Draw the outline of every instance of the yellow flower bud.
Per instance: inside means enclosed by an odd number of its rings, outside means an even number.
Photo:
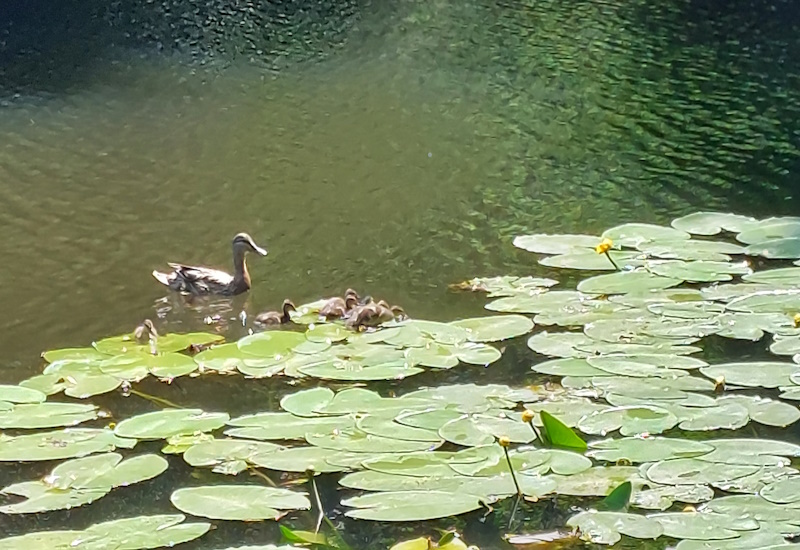
[[[793,323],[795,328],[800,328],[800,313],[798,313],[794,315],[793,319]]]
[[[596,253],[601,254],[607,253],[611,249],[613,245],[613,241],[608,238],[604,238],[595,248]]]
[[[535,413],[534,412],[529,410],[525,410],[522,414],[522,421],[526,423],[530,423],[534,418],[535,417]]]
[[[510,444],[511,443],[510,439],[506,436],[502,436],[498,438],[498,442],[501,447],[507,448]]]

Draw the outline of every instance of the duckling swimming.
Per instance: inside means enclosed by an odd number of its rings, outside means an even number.
[[[251,286],[251,280],[247,267],[245,257],[248,252],[253,252],[265,257],[269,251],[258,246],[247,233],[238,233],[232,241],[234,271],[233,275],[220,270],[175,263],[167,263],[174,271],[170,273],[152,271],[153,276],[160,282],[171,289],[185,294],[200,295],[216,294],[221,295],[236,295],[248,291]]]
[[[285,324],[291,322],[291,318],[290,313],[297,310],[294,304],[291,300],[287,299],[283,301],[282,312],[274,311],[270,311],[262,313],[256,316],[255,321],[257,323],[268,326],[273,326]]]
[[[346,325],[350,328],[358,330],[370,327],[375,327],[392,320],[406,317],[405,311],[399,306],[390,306],[382,300],[376,303],[374,302],[356,307],[347,318]]]
[[[158,337],[158,333],[153,323],[150,319],[145,319],[141,325],[137,326],[133,333],[136,342],[142,345],[149,344],[151,354],[156,355],[157,353],[157,348],[156,346]]]
[[[344,298],[340,297],[336,297],[328,299],[324,306],[320,307],[319,315],[329,320],[334,319],[342,318],[348,315],[351,310],[359,305],[359,297],[355,290],[347,289]]]

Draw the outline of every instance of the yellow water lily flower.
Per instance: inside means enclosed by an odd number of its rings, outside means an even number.
[[[608,252],[612,248],[613,244],[612,240],[608,238],[604,238],[595,248],[596,254],[604,254]]]
[[[795,328],[800,328],[800,313],[798,313],[794,315],[793,319],[793,323]]]
[[[502,436],[498,438],[498,442],[501,447],[507,448],[510,444],[511,442],[509,437],[505,436]]]

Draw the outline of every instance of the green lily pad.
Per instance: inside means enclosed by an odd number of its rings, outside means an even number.
[[[250,462],[251,457],[257,454],[263,454],[279,450],[281,446],[269,443],[252,441],[245,441],[230,439],[217,439],[199,443],[186,450],[183,457],[188,464],[195,467],[213,467],[214,472],[231,475],[235,475],[245,470]]]
[[[430,449],[439,446],[428,441],[412,441],[372,435],[356,430],[343,430],[329,434],[307,434],[306,439],[309,444],[322,448],[341,451],[368,453],[379,451],[384,453],[389,452],[403,453]]]
[[[727,305],[727,308],[732,311],[751,313],[780,313],[789,315],[793,315],[800,310],[800,292],[793,290],[775,290],[773,291],[759,292],[732,299]]]
[[[701,367],[700,372],[706,376],[715,380],[720,377],[724,378],[726,384],[749,387],[776,388],[783,385],[791,384],[791,376],[800,372],[800,365],[793,363],[788,363],[760,361],[752,362],[728,363]]]
[[[631,481],[634,485],[641,482],[637,468],[630,466],[609,466],[605,467],[595,467],[585,471],[569,475],[562,475],[554,474],[550,477],[557,482],[557,494],[576,496],[598,496],[603,497],[610,493],[614,488],[627,481]]]
[[[466,415],[450,421],[441,427],[438,432],[442,438],[455,444],[467,446],[478,446],[492,443],[498,438],[504,436],[517,443],[530,443],[535,437],[533,430],[527,425],[517,420],[480,414]]]
[[[283,358],[290,353],[293,348],[305,342],[306,340],[305,336],[300,333],[287,331],[266,331],[247,336],[239,340],[237,344],[238,348],[243,352],[259,358],[268,359],[279,359]]]
[[[311,505],[304,493],[297,493],[285,489],[252,485],[216,485],[212,486],[196,487],[178,489],[172,493],[170,500],[175,507],[184,512],[196,516],[224,520],[253,521],[268,519],[279,519],[287,510],[302,509],[310,509]]]
[[[697,441],[683,439],[659,437],[627,437],[619,439],[607,439],[590,443],[587,456],[599,460],[614,462],[625,460],[635,463],[654,462],[676,458],[690,458],[710,453],[714,450],[713,446]]]
[[[14,403],[19,404],[32,404],[44,402],[46,398],[46,394],[38,390],[26,387],[9,385],[0,385],[0,402]]]
[[[673,220],[671,224],[675,229],[698,235],[704,235],[706,236],[715,235],[724,230],[736,233],[743,231],[757,224],[757,220],[753,218],[729,213],[707,212],[697,212]]]
[[[759,523],[751,518],[738,517],[712,513],[684,512],[674,512],[672,513],[651,514],[648,518],[658,522],[663,528],[663,535],[671,537],[685,539],[708,540],[720,540],[738,538],[741,531],[749,531],[758,529]]]
[[[11,409],[0,411],[0,429],[30,429],[72,426],[87,421],[96,419],[98,415],[96,406],[88,405],[69,403],[44,402],[40,403],[26,403],[14,405]]]
[[[26,499],[16,503],[0,507],[0,513],[9,514],[39,513],[49,511],[75,508],[92,502],[104,496],[110,492],[111,488],[53,490],[46,484],[39,481],[17,483],[3,489],[0,493],[7,495],[14,495]]]
[[[351,333],[342,325],[330,323],[320,323],[314,325],[306,331],[305,335],[308,340],[312,342],[324,342],[328,343],[341,341],[346,339]]]
[[[516,294],[536,292],[555,285],[559,282],[553,279],[545,278],[506,276],[497,276],[499,277],[474,278],[468,281],[456,285],[459,289],[468,290],[475,292],[486,292],[489,297],[512,296]]]
[[[355,426],[355,420],[350,416],[310,417],[299,417],[289,413],[274,413],[268,412],[240,417],[229,421],[228,425],[237,427],[226,431],[226,435],[251,439],[268,440],[303,439],[307,433],[325,434]]]
[[[655,539],[663,534],[663,528],[658,522],[643,516],[630,513],[614,512],[606,512],[586,511],[571,517],[567,522],[568,526],[579,529],[582,538],[593,543],[611,545],[619,541],[622,534],[635,538],[646,539]]]
[[[280,402],[280,407],[296,416],[305,417],[311,417],[320,415],[316,411],[320,409],[332,401],[334,397],[334,392],[328,388],[322,387],[312,388],[314,389],[303,390],[283,397]]]
[[[599,254],[592,250],[576,251],[570,253],[544,257],[538,261],[540,264],[545,266],[565,269],[573,269],[591,271],[614,271],[617,269],[608,257],[609,256],[618,267],[637,267],[644,264],[644,259],[640,253],[632,252],[611,250],[607,254]]]
[[[222,336],[215,334],[198,332],[181,334],[175,333],[160,335],[155,342],[155,348],[159,353],[163,353],[183,351],[193,345],[202,346],[219,342],[223,340]],[[150,344],[139,344],[133,334],[127,334],[103,339],[93,344],[96,350],[102,354],[110,356],[129,353],[141,353],[148,354],[152,351]]]
[[[334,465],[333,462],[357,457],[365,460],[371,456],[366,453],[353,453],[345,451],[337,451],[320,447],[293,447],[279,450],[261,455],[254,455],[251,459],[254,465],[278,471],[302,473],[311,470],[317,473],[330,473],[339,472],[349,469],[349,467]]]
[[[107,358],[108,355],[102,353],[91,347],[84,348],[69,348],[47,351],[42,354],[42,357],[49,363],[60,361],[66,361],[85,362],[89,363],[98,361]]]
[[[247,358],[252,358],[254,357],[241,351],[236,343],[225,343],[227,344],[216,345],[195,355],[193,359],[197,364],[199,369],[202,371],[208,370],[221,372],[225,373],[230,372],[235,372],[239,366],[244,364]]]
[[[767,501],[778,504],[791,504],[800,501],[800,477],[795,477],[776,482],[765,487],[761,490],[760,495]],[[800,522],[795,514],[793,523]]]
[[[364,415],[358,419],[356,425],[359,430],[367,434],[395,439],[400,439],[412,441],[426,441],[439,444],[441,439],[437,432],[431,429],[424,429],[405,425],[395,421],[394,418],[378,415]],[[339,428],[340,431],[345,428]]]
[[[683,458],[661,461],[643,468],[646,477],[653,482],[664,485],[685,485],[712,484],[732,480],[750,475],[758,471],[760,466],[740,464],[726,464],[723,469],[720,464],[697,458]]]
[[[678,260],[667,260],[649,264],[649,271],[663,277],[678,279],[689,282],[702,282],[731,281],[733,275],[743,275],[752,272],[746,263],[733,264],[728,262],[706,261],[692,261],[686,262]]]
[[[674,228],[642,223],[628,223],[606,230],[602,235],[603,238],[610,238],[617,244],[624,246],[635,247],[644,242],[651,241],[668,241],[689,240],[690,236],[688,233]]]
[[[758,495],[732,495],[714,499],[702,507],[701,512],[708,511],[724,515],[752,517],[758,521],[784,521],[797,524],[799,520],[796,508],[778,505]]]
[[[796,237],[800,237],[800,220],[785,218],[771,218],[773,219],[763,220],[755,224],[748,227],[736,235],[737,240],[746,244],[754,244],[770,240]]]
[[[479,498],[473,495],[436,491],[400,491],[398,492],[380,492],[343,500],[341,504],[357,509],[347,511],[346,515],[353,518],[380,521],[419,521],[459,515],[480,508]]]
[[[610,432],[618,430],[624,436],[644,433],[655,434],[665,431],[675,426],[678,422],[678,418],[671,412],[664,408],[653,406],[639,405],[641,406],[614,407],[594,413],[581,419],[576,427],[585,433],[604,435]]]
[[[759,271],[741,277],[750,283],[759,283],[777,288],[795,288],[800,277],[800,267],[792,267],[788,268],[782,268]]]
[[[665,242],[661,241],[641,243],[637,248],[642,252],[652,257],[667,259],[673,259],[690,261],[695,260],[728,262],[731,258],[730,254],[741,255],[745,253],[745,247],[731,243],[711,241],[689,240],[682,240],[674,242]]]
[[[500,351],[491,345],[480,343],[466,342],[449,346],[453,354],[462,362],[475,365],[486,366],[500,359],[502,355]]]
[[[120,437],[110,430],[102,429],[68,428],[60,430],[11,437],[0,433],[0,461],[21,461],[54,460],[84,456],[94,453],[112,451],[117,447],[126,448],[131,448],[136,444],[136,440]]]
[[[208,413],[198,409],[165,409],[165,410],[142,414],[122,421],[115,427],[114,432],[117,436],[122,437],[140,439],[165,439],[171,436],[199,432],[213,431],[223,426],[229,419],[228,413]]]
[[[431,341],[422,347],[413,347],[409,348],[404,352],[409,363],[416,366],[418,365],[435,368],[449,369],[459,365],[459,359],[453,352],[453,346],[447,346]]]
[[[511,313],[542,313],[548,311],[556,311],[569,306],[582,303],[580,301],[589,299],[593,296],[574,291],[547,291],[529,295],[525,294],[515,295],[498,299],[486,305],[485,308],[490,310]]]
[[[578,291],[590,294],[624,294],[630,292],[639,292],[649,290],[661,290],[679,285],[683,280],[678,278],[662,277],[643,270],[633,270],[601,275],[582,280],[577,287]]]
[[[566,234],[562,235],[534,234],[536,235],[517,236],[513,241],[514,246],[530,252],[546,254],[566,254],[583,249],[592,249],[601,242],[601,237],[586,235],[570,235]]]
[[[385,363],[368,366],[359,361],[351,360],[332,359],[319,363],[303,366],[298,369],[302,374],[328,380],[353,381],[398,380],[421,373],[423,369],[410,366],[403,360],[390,360]]]
[[[749,416],[753,420],[761,424],[778,427],[784,427],[794,423],[800,419],[800,410],[795,406],[779,401],[756,396],[734,395],[722,397],[718,399],[718,403],[734,402],[746,408]]]
[[[533,323],[529,318],[519,315],[505,315],[501,316],[482,317],[460,320],[451,323],[452,325],[466,330],[469,341],[474,342],[491,342],[503,340],[523,335],[529,332],[533,329]]]
[[[787,238],[776,239],[759,242],[749,245],[745,250],[746,254],[750,255],[759,256],[770,259],[795,259],[800,258],[800,237],[791,237]]]
[[[643,489],[635,492],[631,499],[631,505],[639,508],[655,510],[665,510],[671,507],[676,502],[680,502],[696,504],[709,501],[713,499],[715,495],[714,490],[710,487],[706,485],[656,485],[649,482],[648,489]]]

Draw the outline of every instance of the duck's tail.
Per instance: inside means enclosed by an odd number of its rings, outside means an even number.
[[[161,283],[166,286],[170,286],[170,275],[166,273],[160,272],[154,269],[152,272],[153,277]]]

